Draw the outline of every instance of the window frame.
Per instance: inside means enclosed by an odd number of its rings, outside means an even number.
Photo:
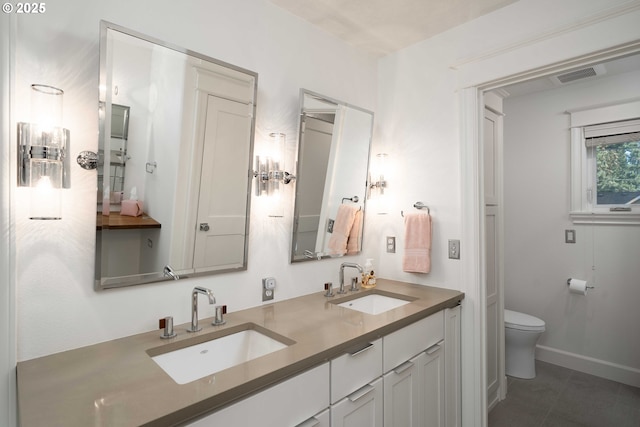
[[[596,125],[602,125],[605,129],[609,123],[631,120],[640,118],[640,101],[635,100],[628,102],[594,107],[587,109],[568,111],[571,116],[571,203],[569,215],[574,223],[603,224],[640,225],[640,205],[597,205],[596,184],[596,168],[595,149],[587,148],[585,142],[585,128]],[[630,207],[631,211],[610,211],[611,207]]]

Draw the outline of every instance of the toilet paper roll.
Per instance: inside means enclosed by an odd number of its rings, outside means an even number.
[[[582,295],[586,295],[589,287],[588,286],[587,281],[579,279],[578,279],[573,278],[569,279],[569,287],[570,293]]]

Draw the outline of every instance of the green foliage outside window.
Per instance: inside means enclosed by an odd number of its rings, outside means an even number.
[[[599,146],[596,149],[596,159],[598,202],[602,204],[602,199],[605,198],[611,203],[624,204],[638,197],[640,193],[640,141],[632,142]]]

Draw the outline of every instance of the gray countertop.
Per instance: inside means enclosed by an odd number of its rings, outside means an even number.
[[[391,292],[417,298],[410,303],[378,315],[371,315],[340,307],[329,302],[341,297],[325,298],[321,292],[227,314],[225,326],[211,326],[211,319],[200,319],[202,332],[186,333],[187,324],[175,326],[178,337],[167,340],[159,339],[160,331],[153,331],[21,362],[17,366],[18,401],[19,415],[22,427],[62,426],[66,427],[139,426],[166,426],[175,425],[213,410],[339,355],[356,344],[382,336],[445,308],[455,307],[465,295],[458,291],[379,279],[375,292]],[[148,355],[165,352],[162,346],[179,348],[187,340],[205,340],[248,323],[263,327],[296,342],[281,350],[182,385],[176,384]]]

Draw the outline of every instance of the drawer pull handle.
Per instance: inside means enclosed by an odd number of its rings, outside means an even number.
[[[304,421],[296,426],[297,427],[312,427],[316,426],[320,424],[320,421],[314,417],[313,417],[309,419],[305,421]]]
[[[414,366],[414,363],[409,361],[406,362],[394,369],[395,374],[399,374],[398,375]]]
[[[354,402],[358,400],[369,393],[374,390],[373,386],[368,384],[348,396],[349,400],[352,402]]]
[[[430,355],[434,353],[440,349],[442,341],[440,341],[440,342],[428,348],[426,351],[427,354]]]
[[[374,347],[374,344],[372,343],[368,343],[368,344],[364,346],[364,347],[349,353],[352,357],[356,356]]]

